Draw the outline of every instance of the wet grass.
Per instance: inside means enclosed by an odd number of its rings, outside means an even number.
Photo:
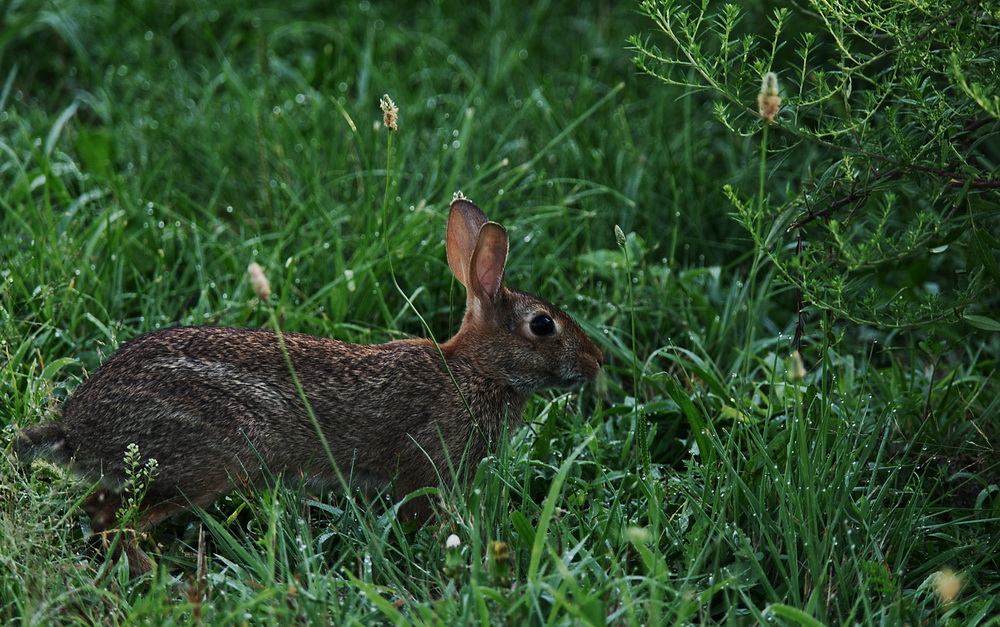
[[[244,269],[254,260],[268,271],[282,328],[365,343],[424,333],[409,297],[440,339],[457,329],[463,300],[448,273],[443,243],[447,204],[459,189],[512,234],[508,282],[561,304],[593,335],[607,355],[606,377],[576,394],[541,394],[527,408],[531,424],[480,466],[468,490],[444,493],[437,523],[416,531],[342,496],[292,486],[228,497],[207,512],[176,521],[150,539],[162,569],[138,581],[103,560],[77,509],[90,487],[41,462],[27,472],[4,459],[0,468],[0,615],[17,624],[441,623],[656,624],[694,622],[985,623],[999,611],[1000,502],[996,495],[997,339],[947,327],[905,334],[846,327],[817,315],[808,322],[802,370],[790,355],[796,301],[754,257],[749,237],[730,216],[721,185],[755,186],[754,148],[724,134],[706,104],[636,75],[625,40],[649,29],[629,5],[541,3],[520,11],[497,2],[479,9],[444,1],[433,7],[361,2],[333,8],[293,1],[248,10],[241,2],[180,3],[24,2],[5,6],[0,35],[0,199],[0,421],[12,428],[43,420],[122,340],[175,323],[262,326],[269,318],[253,297]],[[391,162],[377,99],[387,92],[401,109]],[[945,604],[935,586],[952,570],[965,584],[958,598]],[[463,544],[449,553],[444,540],[453,533]]]

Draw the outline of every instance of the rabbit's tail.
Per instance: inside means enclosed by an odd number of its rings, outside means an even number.
[[[66,434],[61,424],[55,420],[24,429],[18,433],[13,444],[13,450],[18,459],[23,463],[29,463],[35,457],[42,456],[59,463],[68,463],[70,459],[70,454],[66,446]]]

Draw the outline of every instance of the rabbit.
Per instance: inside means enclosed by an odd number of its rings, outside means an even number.
[[[124,458],[128,444],[135,443],[143,460],[154,458],[158,465],[140,507],[138,531],[144,531],[191,506],[205,508],[236,485],[260,485],[270,473],[303,478],[322,487],[342,488],[338,474],[364,490],[382,490],[391,485],[395,496],[450,481],[449,460],[479,463],[498,443],[500,436],[519,425],[529,394],[544,388],[572,388],[596,377],[602,365],[602,353],[581,328],[560,309],[532,295],[503,285],[509,238],[503,226],[489,220],[477,206],[460,196],[451,203],[446,240],[447,258],[452,273],[467,290],[465,313],[458,334],[439,346],[427,339],[404,339],[377,345],[361,345],[290,332],[281,334],[294,371],[322,433],[320,438],[292,377],[275,330],[202,326],[164,328],[141,335],[123,344],[62,406],[60,419],[24,429],[15,440],[15,452],[22,461],[42,454],[101,484],[83,503],[95,533],[114,528],[127,476]],[[150,571],[153,563],[131,540],[122,542],[133,575]],[[431,515],[430,503],[418,497],[404,505],[403,516],[423,522]]]

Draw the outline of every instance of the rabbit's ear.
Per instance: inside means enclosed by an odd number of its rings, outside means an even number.
[[[488,218],[477,206],[465,199],[455,199],[451,205],[447,233],[447,256],[450,268],[460,283],[469,288],[469,270],[477,241],[477,237],[482,226],[487,223]]]
[[[480,228],[470,266],[470,272],[468,288],[470,298],[474,298],[483,301],[494,302],[498,293],[503,289],[504,270],[508,252],[508,237],[505,228],[496,222],[487,222]]]

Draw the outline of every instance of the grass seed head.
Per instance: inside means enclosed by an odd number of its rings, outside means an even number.
[[[262,267],[258,263],[254,262],[249,265],[247,270],[250,277],[251,283],[255,293],[262,302],[267,302],[271,294],[271,290],[269,282],[265,275]]]
[[[388,94],[382,96],[380,103],[380,107],[383,112],[383,122],[387,128],[393,131],[397,130],[398,113],[398,109]]]
[[[962,576],[947,568],[937,572],[934,582],[935,593],[941,603],[946,605],[954,601],[958,596],[963,586],[963,580]]]
[[[769,122],[773,122],[779,110],[782,100],[779,94],[779,89],[777,75],[773,72],[768,72],[764,74],[760,91],[758,95],[758,102],[759,112],[762,118]]]

